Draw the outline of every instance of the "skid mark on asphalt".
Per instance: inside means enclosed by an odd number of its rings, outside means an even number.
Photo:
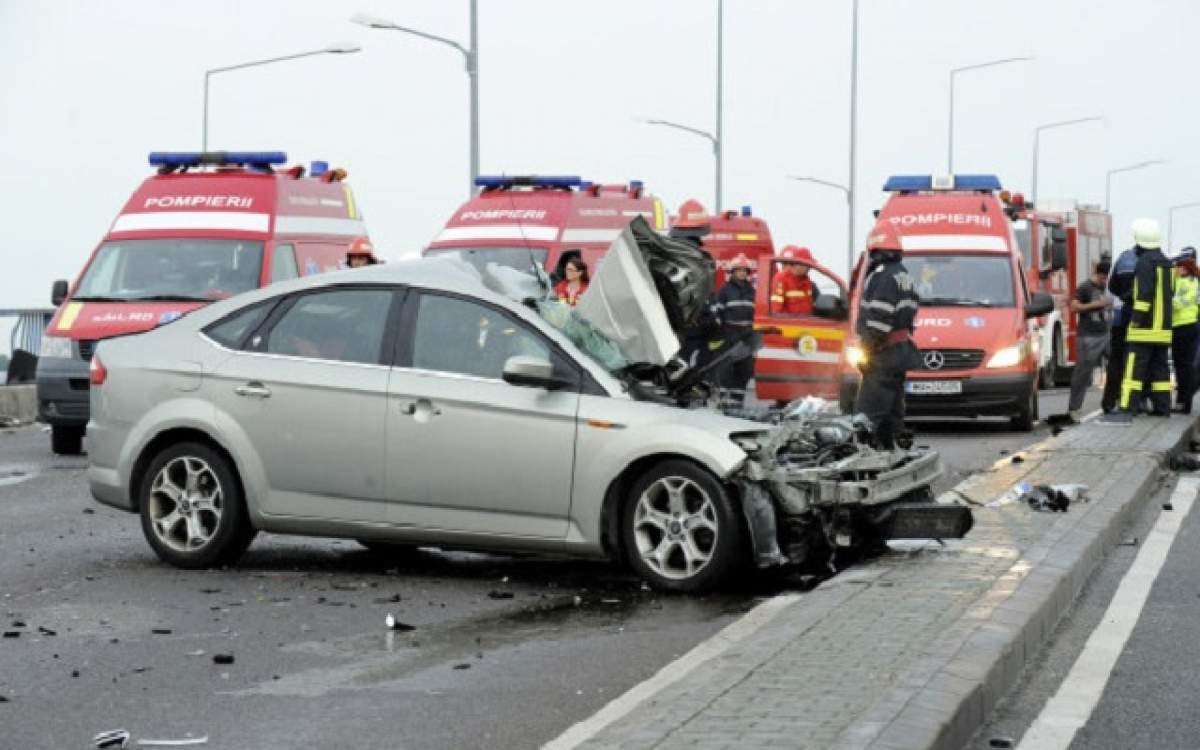
[[[1162,513],[1144,542],[1134,562],[1123,578],[1099,625],[1092,634],[1056,694],[1049,700],[1020,743],[1017,750],[1058,750],[1068,748],[1078,730],[1086,724],[1102,695],[1114,668],[1140,617],[1152,587],[1167,558],[1173,543],[1200,491],[1200,478],[1187,477],[1180,480],[1171,497],[1174,510]]]

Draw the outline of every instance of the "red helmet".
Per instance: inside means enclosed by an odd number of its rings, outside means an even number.
[[[777,260],[809,264],[814,266],[815,262],[810,250],[806,247],[800,247],[793,245],[786,245],[780,252]]]
[[[750,259],[743,253],[740,253],[730,261],[729,268],[730,271],[740,268],[748,270],[753,270],[753,265]]]
[[[374,249],[372,244],[367,237],[357,237],[351,244],[346,254],[347,262],[351,257],[358,256],[366,256],[371,264],[378,263],[374,253]]]
[[[683,228],[698,228],[710,226],[711,219],[703,205],[697,199],[688,199],[680,205],[677,216],[673,223],[674,227]]]
[[[895,227],[888,221],[879,221],[868,236],[866,246],[868,253],[875,251],[903,252],[901,238]]]

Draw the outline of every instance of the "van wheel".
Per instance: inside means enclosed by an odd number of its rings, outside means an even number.
[[[228,459],[209,446],[195,442],[184,442],[165,448],[152,460],[142,480],[138,496],[143,534],[160,559],[178,567],[192,569],[233,563],[243,554],[256,533],[249,521],[240,484]]]
[[[1030,388],[1029,395],[1025,402],[1011,419],[1011,425],[1014,430],[1025,432],[1032,431],[1039,417],[1039,404],[1038,389],[1036,385]]]
[[[652,468],[634,484],[623,508],[622,535],[630,566],[648,583],[659,590],[690,593],[712,590],[729,580],[745,556],[744,536],[737,511],[725,488],[710,473],[685,460],[667,460]]]
[[[58,455],[80,455],[82,451],[82,443],[85,432],[85,427],[56,425],[51,427],[51,446],[52,452]]]

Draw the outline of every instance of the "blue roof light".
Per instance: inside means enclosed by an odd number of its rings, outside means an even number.
[[[580,188],[584,181],[578,176],[485,176],[481,175],[475,178],[475,185],[489,190],[510,188],[517,186],[523,186],[553,188]]]
[[[206,166],[224,166],[241,165],[264,166],[285,164],[288,160],[285,152],[253,152],[217,151],[215,152],[151,152],[148,157],[149,165],[159,167],[176,168]]]
[[[741,216],[746,217],[752,217],[752,207],[749,205],[743,205],[741,208]]]
[[[932,175],[898,175],[889,177],[884,185],[883,190],[889,192],[906,192],[940,190],[1001,190],[1000,180],[995,175],[975,174],[973,175],[955,175],[951,178],[940,178],[936,180]]]
[[[310,167],[309,172],[311,177],[319,177],[329,170],[328,162],[319,160],[310,161]]]
[[[640,190],[644,189],[644,182],[641,180],[630,180],[629,184],[629,188],[631,191]]]

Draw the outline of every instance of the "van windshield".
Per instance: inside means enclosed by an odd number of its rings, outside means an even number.
[[[259,287],[263,250],[263,242],[234,240],[175,238],[112,241],[104,243],[87,269],[73,298],[78,301],[148,301],[153,300],[208,301],[226,298]]]
[[[483,247],[475,248],[432,249],[427,254],[431,257],[453,257],[466,261],[482,272],[488,263],[493,263],[526,272],[532,271],[532,263],[536,263],[544,269],[548,256],[548,249],[517,247]]]
[[[915,283],[921,306],[1004,307],[1015,307],[1015,299],[1011,258],[1007,256],[956,255],[940,254],[934,255],[904,255],[903,262]]]

